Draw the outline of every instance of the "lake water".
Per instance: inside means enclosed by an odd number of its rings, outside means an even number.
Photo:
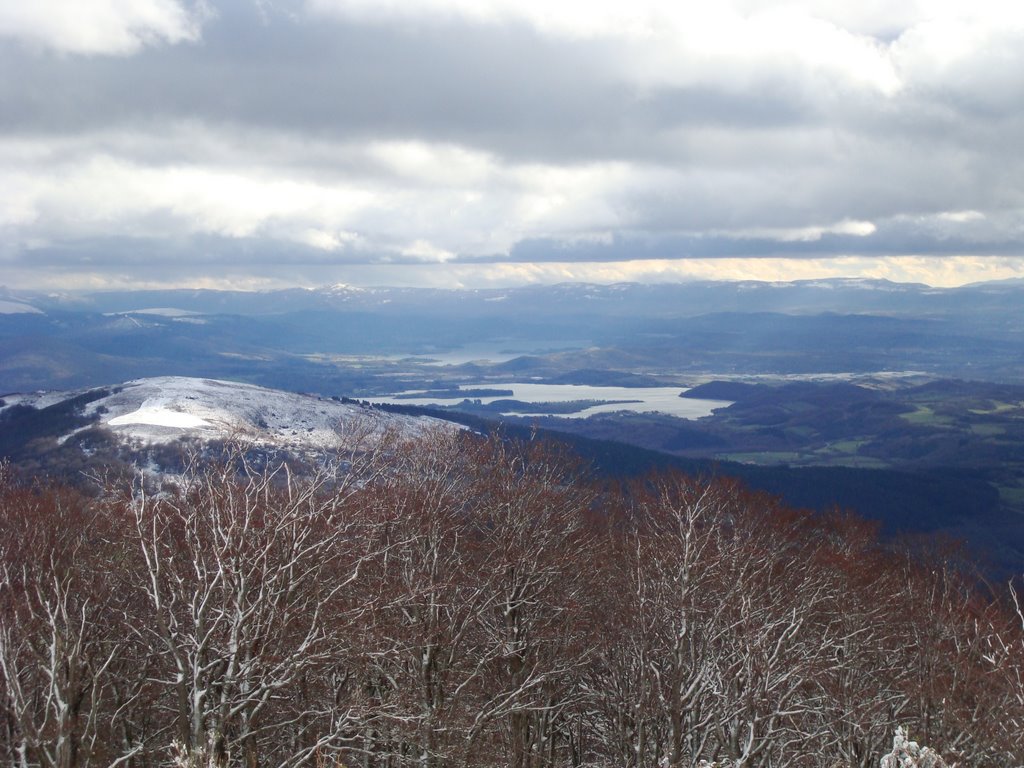
[[[549,384],[522,382],[504,383],[486,382],[460,386],[459,389],[493,389],[512,390],[514,394],[510,396],[479,398],[483,404],[505,399],[514,399],[531,403],[554,402],[569,402],[583,400],[628,400],[637,402],[601,405],[570,414],[525,414],[509,411],[503,415],[528,416],[554,415],[564,418],[585,418],[594,414],[620,411],[647,412],[661,412],[682,418],[695,419],[710,415],[713,409],[730,406],[728,401],[681,398],[680,394],[687,389],[678,387],[617,387]],[[448,399],[405,397],[376,397],[372,401],[390,404],[432,406],[457,404],[458,399]],[[413,395],[418,391],[409,391],[401,394]]]

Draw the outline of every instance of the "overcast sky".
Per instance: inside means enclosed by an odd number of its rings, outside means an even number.
[[[163,285],[263,287],[347,282],[358,284],[489,285],[570,280],[664,280],[695,277],[790,279],[835,275],[886,277],[941,285],[1024,276],[1024,8],[1021,2],[674,0],[209,0],[0,0],[0,285],[57,288]]]

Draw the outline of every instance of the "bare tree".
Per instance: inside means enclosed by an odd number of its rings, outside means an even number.
[[[123,763],[140,749],[138,744],[117,745],[113,733],[121,714],[111,695],[112,674],[124,650],[124,634],[118,611],[118,596],[112,588],[110,570],[115,561],[104,537],[105,520],[94,505],[77,493],[63,490],[45,490],[18,487],[6,465],[0,468],[0,684],[6,732],[0,746],[10,764],[59,768]]]
[[[834,623],[830,646],[824,649],[830,657],[813,677],[813,683],[820,688],[817,730],[821,735],[817,743],[838,756],[849,768],[873,768],[908,706],[911,676],[905,655],[904,608],[900,602],[902,574],[892,553],[880,547],[876,526],[848,515],[833,514],[820,520],[816,534],[827,546],[822,547],[814,565],[824,578],[838,579],[837,589],[829,599],[826,610]]]
[[[993,710],[990,719],[1004,759],[1008,756],[1018,764],[1024,762],[1024,606],[1017,588],[1011,582],[1008,587],[1009,606],[1004,619],[994,624],[988,635],[982,658],[991,671],[993,693],[999,692],[990,700]]]
[[[504,754],[498,763],[516,768],[556,764],[563,735],[563,715],[579,696],[571,689],[577,673],[588,660],[591,647],[580,620],[587,615],[581,607],[589,598],[587,573],[595,570],[589,560],[590,540],[585,519],[594,495],[568,456],[536,440],[528,443],[510,442],[497,437],[481,442],[471,456],[472,527],[469,542],[476,561],[475,573],[485,591],[476,616],[478,664],[487,672],[487,686],[482,690],[468,734],[466,761],[490,725],[499,725]]]
[[[366,607],[353,605],[346,595],[367,555],[363,548],[367,540],[354,501],[361,483],[380,468],[372,461],[365,467],[349,466],[344,473],[324,467],[299,480],[283,466],[255,471],[241,452],[215,470],[192,463],[175,488],[151,495],[141,483],[128,501],[138,550],[139,587],[145,599],[146,612],[133,627],[138,640],[160,661],[162,698],[172,724],[171,734],[180,752],[221,766],[239,760],[247,764],[296,765],[318,754],[342,750],[361,713],[331,688],[331,671],[346,666],[345,634],[338,629]]]
[[[128,488],[92,499],[56,488],[20,486],[0,465],[0,759],[21,768],[98,766],[208,768],[311,765],[360,768],[759,767],[869,768],[884,758],[892,730],[902,723],[944,749],[951,763],[1014,768],[1024,760],[1024,618],[1017,590],[985,592],[953,556],[900,551],[879,541],[876,529],[841,515],[814,517],[724,480],[697,480],[670,473],[616,486],[596,484],[564,453],[535,441],[521,443],[444,429],[400,436],[362,430],[337,462],[307,461],[301,473],[240,448],[216,464],[194,455],[179,477],[155,488],[141,476]],[[886,760],[936,760],[904,739]]]
[[[380,608],[372,612],[363,632],[368,665],[365,684],[379,706],[380,717],[363,735],[368,758],[394,760],[397,765],[444,765],[463,750],[466,722],[471,717],[470,694],[474,686],[483,685],[483,671],[471,651],[473,618],[485,594],[476,582],[466,546],[470,497],[466,491],[466,466],[459,463],[462,437],[448,432],[433,434],[429,440],[408,442],[395,450],[393,468],[368,494],[379,536],[375,546],[380,553],[362,586],[367,599],[380,598]]]
[[[620,542],[608,566],[615,571],[613,604],[609,608],[609,641],[592,669],[589,684],[595,692],[606,746],[625,765],[645,766],[662,759],[675,766],[696,763],[712,734],[713,713],[708,705],[714,649],[720,644],[721,623],[712,619],[723,610],[714,565],[717,559],[724,486],[673,475],[639,483],[626,489],[624,519],[612,532]]]

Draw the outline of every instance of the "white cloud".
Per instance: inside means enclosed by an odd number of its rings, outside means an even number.
[[[613,201],[617,189],[630,184],[634,172],[625,164],[598,164],[576,167],[505,163],[478,152],[424,142],[341,146],[353,170],[343,175],[305,173],[264,160],[258,152],[229,156],[229,162],[145,162],[145,156],[161,154],[159,137],[129,139],[139,157],[131,160],[116,151],[124,142],[114,137],[0,142],[0,171],[6,182],[0,193],[0,231],[9,242],[53,242],[97,237],[168,238],[185,235],[213,235],[228,238],[261,238],[331,251],[353,248],[438,262],[463,254],[484,255],[507,252],[523,238],[587,239],[621,222]],[[207,140],[211,146],[227,145],[229,139]],[[299,168],[306,164],[301,156],[293,158]],[[327,150],[321,146],[314,149],[317,158]]]
[[[982,104],[1000,109],[1019,110],[1019,93],[1024,84],[1024,5],[994,3],[982,1],[977,4],[963,4],[954,12],[935,15],[906,30],[892,46],[892,60],[903,78],[921,92],[956,98],[961,108],[966,104]]]
[[[212,234],[232,238],[266,235],[287,241],[326,244],[325,237],[341,238],[339,230],[359,212],[374,201],[373,194],[362,189],[318,184],[249,171],[185,166],[147,166],[104,155],[94,155],[40,168],[11,168],[10,152],[0,149],[0,158],[6,157],[6,191],[0,201],[0,224],[6,224],[9,236],[50,239],[122,236],[127,237],[172,237],[184,234]],[[311,229],[321,229],[321,235],[310,235]]]
[[[415,3],[375,0],[310,0],[307,6],[311,12],[380,23],[410,23],[436,25],[457,21],[486,25],[527,23],[541,34],[568,41],[598,41],[616,44],[611,53],[619,72],[643,85],[719,83],[743,88],[784,71],[871,88],[889,94],[901,85],[884,46],[871,36],[844,28],[819,8],[777,3],[742,9],[728,2],[688,0],[650,0],[626,4],[616,0],[590,0],[586,2],[551,2],[547,0],[421,0]]]
[[[400,250],[401,255],[414,258],[417,260],[430,263],[442,263],[450,261],[457,255],[452,252],[434,245],[426,240],[420,239],[406,246]]]
[[[546,2],[542,0],[420,0],[414,3],[397,0],[307,0],[306,8],[313,13],[332,14],[384,23],[411,22],[435,25],[461,21],[493,25],[526,21],[542,31],[566,37],[581,38],[613,34],[650,35],[672,10],[676,3],[662,2],[633,3],[628,6],[615,0],[603,0]],[[680,5],[696,8],[698,4],[685,2]]]
[[[171,44],[198,40],[207,12],[203,4],[189,9],[178,0],[8,0],[0,4],[0,37],[14,38],[31,45],[71,54],[107,54],[122,55],[135,53],[144,46],[162,43]]]
[[[9,250],[93,239],[169,239],[202,236],[261,241],[286,252],[293,244],[345,262],[404,261],[456,264],[461,256],[500,256],[524,241],[544,241],[569,253],[604,249],[613,258],[617,234],[647,238],[691,236],[728,241],[769,239],[780,245],[813,243],[828,235],[860,237],[903,231],[941,238],[968,233],[980,243],[1020,236],[1022,213],[1009,209],[998,218],[968,207],[872,220],[851,215],[825,223],[773,225],[773,220],[821,220],[810,205],[822,192],[798,175],[790,181],[763,169],[703,168],[680,169],[619,161],[570,165],[512,162],[492,154],[447,143],[423,142],[311,143],[305,157],[302,142],[276,136],[250,145],[208,128],[203,149],[187,162],[155,162],[153,157],[178,154],[186,139],[173,129],[164,134],[0,141],[0,230]],[[322,157],[344,157],[345,172],[322,172],[314,167]],[[235,151],[209,151],[234,144]],[[681,262],[682,275],[693,267]]]
[[[957,211],[943,212],[938,214],[938,218],[949,222],[960,223],[985,220],[986,216],[982,213],[974,210],[965,210],[963,211]]]
[[[325,251],[336,251],[349,246],[358,247],[363,240],[358,234],[342,230],[336,231],[314,228],[309,229],[295,233],[294,240],[318,250]]]
[[[640,243],[638,256],[668,254],[677,242],[682,253],[820,253],[860,238],[866,252],[916,253],[918,244],[1001,254],[1024,242],[1024,161],[1014,147],[1024,123],[1024,6],[991,0],[834,1],[830,0],[590,0],[292,0],[223,2],[200,47],[174,47],[199,38],[208,13],[202,0],[0,0],[0,36],[19,40],[0,48],[19,76],[0,80],[0,102],[9,105],[0,124],[0,256],[7,266],[41,245],[86,260],[89,243],[148,240],[157,248],[204,238],[212,274],[249,250],[317,264],[365,262],[443,264],[447,275],[467,256],[524,258],[544,247],[538,258],[629,258],[628,243]],[[567,264],[475,266],[466,275],[534,274],[550,280],[634,274],[625,261],[613,267],[594,263],[584,273]],[[647,260],[637,276],[686,275],[697,266]],[[837,267],[812,259],[776,262],[796,274]],[[130,61],[67,54],[134,54]],[[717,260],[706,264],[727,274],[738,262]],[[937,259],[919,263],[944,281]]]
[[[906,88],[982,87],[982,96],[996,86],[1002,94],[1024,82],[1024,6],[1014,0],[909,0],[895,4],[881,0],[842,3],[829,0],[637,0],[627,4],[618,0],[432,0],[306,0],[308,13],[376,24],[436,27],[457,23],[492,27],[524,23],[541,35],[567,43],[600,42],[606,46],[610,72],[642,86],[701,85],[745,89],[779,78],[826,96],[829,89],[861,88],[891,98]]]
[[[407,183],[424,183],[434,186],[440,184],[447,186],[473,186],[487,183],[495,170],[495,159],[486,153],[465,148],[452,144],[433,144],[423,141],[371,141],[365,150],[369,157],[387,171],[394,174]]]
[[[811,226],[795,228],[758,228],[719,232],[715,233],[742,239],[747,239],[751,238],[776,240],[780,242],[812,242],[820,240],[825,234],[846,235],[861,237],[866,237],[875,233],[878,229],[873,222],[845,219],[830,225],[822,226]]]

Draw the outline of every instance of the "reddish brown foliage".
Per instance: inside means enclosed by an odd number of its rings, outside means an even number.
[[[963,765],[1014,766],[1024,760],[1024,620],[1010,594],[998,600],[979,592],[946,551],[928,560],[881,545],[875,527],[847,515],[811,516],[730,482],[661,475],[612,489],[591,482],[572,459],[541,443],[514,444],[446,432],[413,441],[391,440],[373,452],[354,451],[347,471],[301,478],[247,469],[242,458],[217,470],[196,466],[159,494],[138,484],[90,500],[66,489],[25,486],[0,469],[0,708],[0,757],[8,762],[44,766],[163,765],[170,757],[219,765],[512,766],[694,766],[703,759],[745,766],[873,766],[888,749],[897,723]]]

